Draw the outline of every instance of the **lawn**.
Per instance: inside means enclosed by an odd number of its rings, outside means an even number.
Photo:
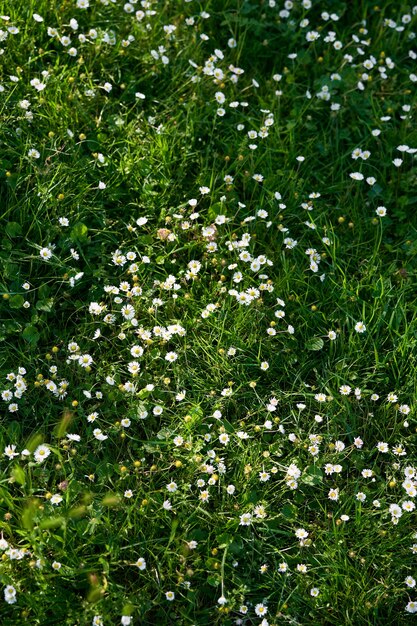
[[[0,22],[0,594],[0,626],[171,626],[279,626],[395,626],[415,623],[417,608],[417,422],[415,416],[417,384],[417,6],[395,0],[236,0],[4,0]]]

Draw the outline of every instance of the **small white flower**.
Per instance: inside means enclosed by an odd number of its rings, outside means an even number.
[[[43,444],[39,446],[35,449],[34,456],[36,462],[41,463],[49,456],[51,452],[49,448],[49,447],[44,444]]]
[[[93,434],[96,439],[100,441],[103,441],[107,439],[108,437],[108,436],[103,434],[101,430],[102,429],[97,428],[95,430],[94,428]]]
[[[245,513],[240,516],[240,520],[239,525],[245,526],[249,526],[251,523],[252,519],[252,515],[249,513]]]

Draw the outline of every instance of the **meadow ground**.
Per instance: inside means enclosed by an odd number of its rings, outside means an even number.
[[[416,459],[417,237],[417,6],[400,0],[326,0],[4,0],[0,22],[0,205],[1,209],[0,426],[0,622],[2,626],[221,625],[398,625],[415,623],[417,609]]]

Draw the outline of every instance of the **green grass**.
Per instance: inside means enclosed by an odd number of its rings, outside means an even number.
[[[278,3],[256,0],[158,1],[130,4],[92,0],[85,10],[72,1],[7,1],[0,22],[0,216],[1,223],[0,412],[0,623],[5,626],[145,624],[214,625],[396,625],[414,622],[417,539],[413,506],[416,476],[417,276],[416,69],[417,8],[400,2],[341,1]],[[36,452],[43,443],[51,454],[41,462]],[[93,359],[86,368],[77,360],[84,354]],[[309,533],[304,542],[295,535],[300,528]],[[127,304],[135,320],[121,314]],[[368,155],[351,158],[356,147]],[[46,85],[37,91],[33,78]]]

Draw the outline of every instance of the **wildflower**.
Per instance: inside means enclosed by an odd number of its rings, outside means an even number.
[[[268,610],[266,606],[264,604],[260,603],[256,605],[255,606],[255,614],[260,617],[265,616]]]
[[[48,446],[44,444],[38,446],[35,451],[34,454],[34,458],[36,462],[41,463],[49,456],[51,452]]]
[[[339,498],[339,489],[335,488],[333,489],[332,489],[328,492],[328,496],[330,500],[337,501]]]
[[[121,310],[121,313],[124,318],[128,320],[132,320],[134,318],[135,314],[135,310],[133,306],[128,304],[128,305],[123,306]]]
[[[295,535],[298,539],[303,540],[307,538],[309,534],[304,528],[300,528],[295,531]]]
[[[144,558],[142,557],[140,557],[136,562],[136,566],[142,571],[146,569],[146,562]]]
[[[208,491],[209,490],[205,490],[201,492],[200,491],[199,498],[202,502],[206,502],[209,500],[210,496],[210,495]]]
[[[251,523],[252,519],[252,515],[249,513],[245,513],[240,516],[240,520],[239,525],[245,526],[249,526]]]
[[[343,385],[339,388],[339,392],[343,395],[347,395],[346,396],[350,394],[351,392],[351,387],[348,385]]]
[[[393,453],[397,456],[402,456],[406,455],[406,452],[404,448],[400,443],[392,448]]]
[[[361,321],[360,321],[355,324],[355,331],[359,333],[363,333],[366,331],[366,327],[365,324]]]
[[[173,601],[175,598],[175,593],[171,591],[167,591],[165,594],[167,600],[169,601]]]
[[[400,413],[405,414],[403,415],[407,415],[409,414],[411,410],[409,406],[405,404],[401,405],[400,405],[399,409],[398,409]]]
[[[12,459],[20,454],[17,452],[16,451],[16,445],[12,444],[14,445],[9,445],[5,447],[4,452],[5,456],[7,456],[9,460],[14,460]]]
[[[108,436],[102,433],[101,429],[97,428],[95,430],[94,428],[93,434],[96,439],[100,441],[103,441],[107,439],[108,437]]]
[[[78,361],[79,365],[81,365],[81,367],[86,368],[90,366],[93,362],[93,360],[91,356],[87,354],[84,354],[79,356]]]
[[[52,252],[49,248],[45,247],[43,248],[41,248],[39,252],[40,257],[44,260],[49,260],[52,256]]]
[[[410,613],[417,613],[417,602],[415,601],[409,601],[406,606],[404,610]]]
[[[398,518],[402,516],[402,511],[401,507],[397,504],[391,504],[389,507],[389,512],[394,518]]]
[[[382,206],[380,206],[375,209],[376,214],[380,217],[382,217],[386,216],[387,212],[387,211],[386,207]]]
[[[16,602],[16,589],[11,585],[9,585],[5,587],[4,592],[4,596],[5,600],[8,604],[12,604]]]
[[[320,594],[320,590],[317,588],[315,587],[310,590],[310,594],[312,597],[316,597]]]
[[[263,519],[267,517],[267,514],[263,505],[257,505],[254,510],[254,511],[256,518],[261,519]]]

